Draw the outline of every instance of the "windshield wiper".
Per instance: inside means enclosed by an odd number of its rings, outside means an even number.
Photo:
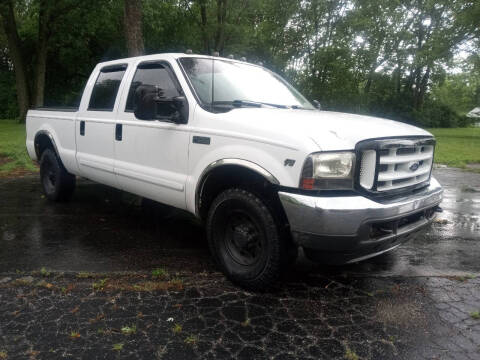
[[[279,108],[287,109],[289,107],[285,105],[284,105],[263,102],[259,102],[247,100],[234,100],[232,101],[215,101],[211,104],[214,105],[231,105],[234,107],[261,107],[264,105]]]

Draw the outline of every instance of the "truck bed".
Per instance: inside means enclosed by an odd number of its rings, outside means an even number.
[[[63,164],[70,172],[74,172],[76,167],[75,154],[76,149],[75,140],[75,122],[77,115],[78,107],[39,107],[28,111],[26,121],[26,131],[27,135],[26,144],[29,156],[34,160],[39,160],[35,151],[35,136],[43,132],[47,133],[53,138],[54,144],[57,149]]]

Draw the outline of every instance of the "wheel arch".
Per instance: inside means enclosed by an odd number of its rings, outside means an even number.
[[[253,162],[244,159],[226,158],[211,163],[205,168],[200,176],[196,186],[195,195],[195,214],[200,218],[204,218],[206,209],[213,199],[208,199],[208,192],[211,192],[213,186],[218,194],[223,188],[230,187],[225,184],[216,183],[217,180],[226,180],[236,178],[230,185],[236,185],[240,183],[238,176],[242,175],[244,182],[249,182],[253,183],[261,181],[269,186],[274,187],[280,184],[277,178],[263,167]]]
[[[34,143],[35,153],[39,162],[42,154],[45,149],[50,148],[54,150],[57,156],[61,161],[60,154],[54,138],[50,132],[46,130],[40,130],[35,134]]]

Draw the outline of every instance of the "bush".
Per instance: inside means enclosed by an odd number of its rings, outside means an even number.
[[[413,116],[416,122],[420,124],[424,127],[441,128],[464,127],[469,125],[470,123],[466,117],[467,116],[461,116],[455,111],[447,105],[433,101],[429,101],[424,104],[422,111],[414,111]]]

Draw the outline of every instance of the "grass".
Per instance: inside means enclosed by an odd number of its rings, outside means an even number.
[[[243,323],[242,321],[241,326],[245,327],[250,325],[250,321],[251,322],[249,318],[247,318]]]
[[[25,124],[20,124],[12,120],[0,120],[0,175],[12,172],[17,170],[30,171],[36,171],[37,169],[28,155],[25,143],[26,137]]]
[[[104,288],[108,280],[106,277],[105,279],[101,279],[97,282],[94,282],[92,285],[93,289],[96,290],[104,290]]]
[[[435,157],[435,162],[438,163],[454,167],[465,168],[467,164],[480,163],[480,128],[437,128],[433,129],[427,129],[435,135],[437,142]]]
[[[116,351],[121,351],[123,349],[124,345],[123,343],[116,343],[115,345],[114,343],[112,349]]]
[[[466,168],[466,165],[472,163],[480,163],[480,128],[433,128],[435,129],[427,129],[434,134],[437,139],[437,144],[435,158],[435,163],[445,164],[453,167]],[[0,175],[15,173],[15,171],[37,171],[37,169],[28,155],[26,150],[25,141],[26,133],[24,124],[20,124],[12,120],[0,120]],[[164,277],[163,269],[155,269],[152,273],[152,277]]]
[[[94,278],[96,275],[94,273],[88,272],[79,272],[76,276],[77,278],[82,279]]]
[[[186,338],[185,337],[184,343],[188,345],[192,345],[192,346],[197,344],[198,340],[198,337],[194,335],[191,335]]]
[[[152,271],[152,277],[157,278],[168,278],[169,276],[168,272],[165,269],[161,268],[157,268],[153,270]]]
[[[359,360],[359,357],[354,351],[347,347],[344,357],[345,359],[350,360]]]
[[[50,270],[49,272],[45,267],[42,267],[40,270],[40,272],[41,276],[46,277],[50,276],[51,274]]]
[[[81,337],[80,333],[76,331],[71,331],[70,336],[71,339],[77,339]]]
[[[459,282],[467,282],[468,280],[472,280],[476,278],[476,275],[468,274],[466,275],[458,275],[450,276],[446,277],[452,280],[455,280]]]
[[[172,331],[174,334],[178,334],[182,332],[182,326],[179,324],[175,324],[173,328],[172,327]]]
[[[473,319],[478,320],[480,319],[480,312],[478,311],[474,311],[470,313],[470,315]]]
[[[121,328],[121,332],[125,335],[135,334],[137,330],[136,325],[133,325],[129,326],[125,326]]]

